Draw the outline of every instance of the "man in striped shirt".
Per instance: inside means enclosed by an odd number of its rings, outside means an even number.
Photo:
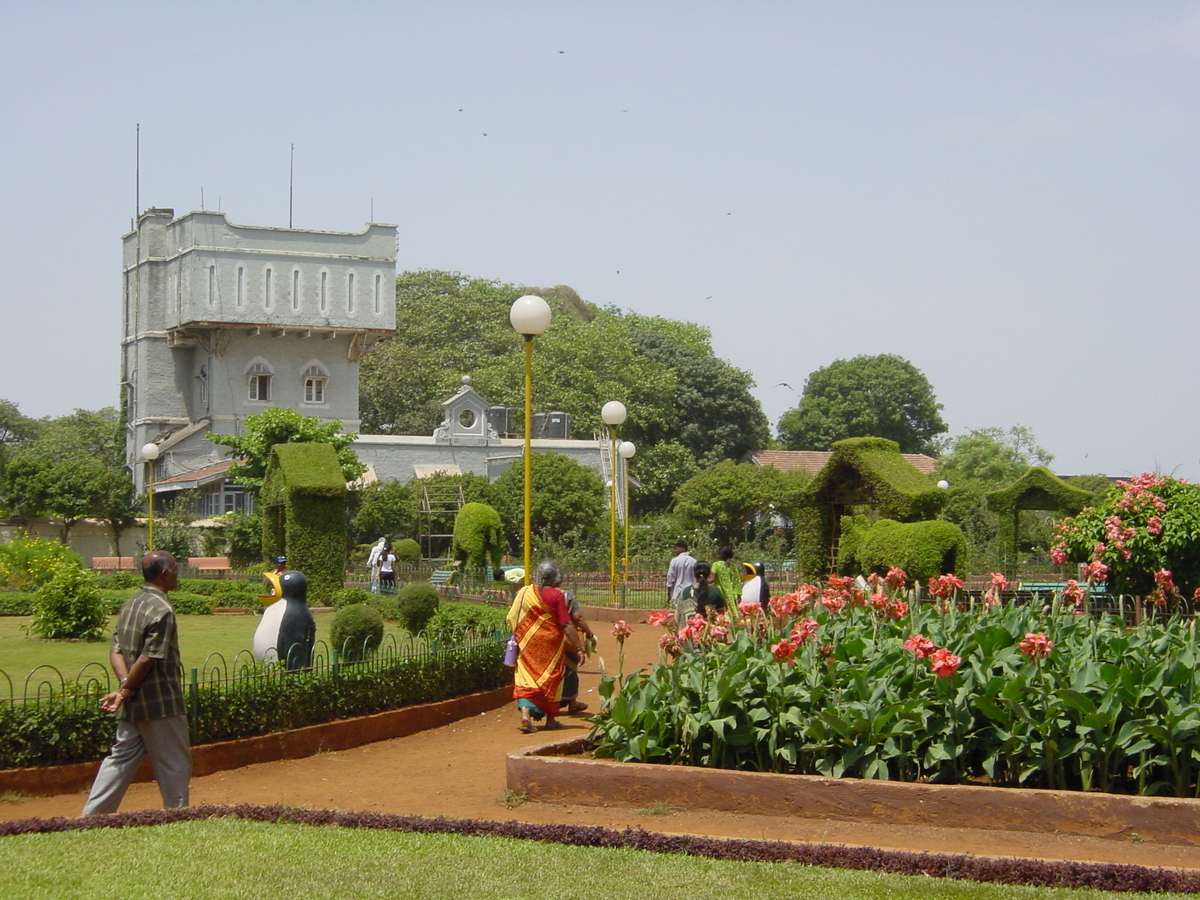
[[[141,591],[123,605],[110,643],[110,660],[119,683],[118,688],[101,698],[100,708],[118,717],[116,739],[98,772],[82,814],[115,813],[133,779],[142,755],[149,755],[165,808],[187,807],[192,763],[176,619],[166,595],[178,586],[178,564],[170,552],[152,551],[143,556],[142,567],[145,583]]]

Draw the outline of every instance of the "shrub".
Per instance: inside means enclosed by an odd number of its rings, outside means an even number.
[[[67,564],[83,569],[83,563],[80,557],[58,542],[29,536],[21,536],[5,544],[0,544],[0,585],[16,588],[31,584],[39,587],[46,584],[57,575],[60,567]]]
[[[481,604],[461,601],[448,601],[440,604],[426,626],[423,634],[430,640],[441,643],[456,644],[470,638],[487,637],[499,632],[507,634],[506,611]]]
[[[217,582],[217,586],[211,593],[214,607],[248,607],[253,608],[260,605],[258,598],[260,591],[260,586],[254,582],[238,580],[225,580]]]
[[[499,566],[504,547],[504,530],[499,514],[491,506],[481,503],[467,503],[459,511],[454,521],[452,552],[453,557],[469,567],[479,568]]]
[[[398,541],[393,545],[393,549],[399,561],[410,564],[419,561],[421,557],[420,547],[417,541],[411,538],[407,538]]]
[[[68,639],[101,640],[105,636],[108,615],[103,599],[90,573],[68,563],[61,566],[53,578],[39,588],[34,601],[31,631],[40,637],[51,639]]]
[[[383,633],[383,617],[376,608],[366,603],[359,603],[342,608],[335,614],[331,627],[331,642],[334,649],[340,652],[346,661],[355,661],[367,658],[376,650],[382,641]]]
[[[374,595],[366,589],[355,587],[348,587],[334,592],[331,599],[331,604],[335,609],[339,609],[356,604],[369,603]]]
[[[113,590],[117,589],[126,590],[137,588],[143,584],[143,579],[140,573],[128,572],[114,572],[95,575],[96,585],[102,590]]]
[[[427,582],[416,581],[408,584],[401,588],[397,596],[397,616],[400,623],[410,634],[417,635],[421,634],[438,608],[439,596],[436,588]]]
[[[23,616],[32,615],[34,597],[32,593],[24,591],[7,591],[0,593],[0,616]]]

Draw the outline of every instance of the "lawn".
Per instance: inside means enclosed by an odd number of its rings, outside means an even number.
[[[108,900],[111,896],[214,900],[276,896],[359,898],[491,898],[619,900],[684,900],[755,897],[920,900],[1023,900],[1098,900],[1119,895],[1093,890],[1033,888],[815,867],[791,863],[734,862],[625,849],[585,848],[501,838],[419,834],[218,819],[157,826],[0,837],[0,896],[37,900]],[[1195,895],[1129,893],[1122,897],[1180,898]]]
[[[26,616],[0,616],[0,670],[11,679],[13,692],[17,698],[23,696],[26,677],[38,666],[52,666],[66,679],[73,680],[87,664],[96,663],[108,668],[108,642],[50,641],[31,637],[26,630],[31,618]],[[254,615],[236,616],[185,616],[178,616],[181,651],[185,670],[202,667],[210,654],[220,653],[230,665],[241,650],[249,651],[260,618]],[[328,642],[333,612],[318,612],[314,614],[317,625],[317,640]],[[385,623],[385,643],[391,633],[398,641],[408,633],[394,623]],[[0,676],[0,699],[7,699],[8,684]],[[52,671],[42,670],[37,677],[54,678]]]

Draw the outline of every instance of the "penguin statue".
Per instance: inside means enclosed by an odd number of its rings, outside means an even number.
[[[764,613],[769,613],[770,588],[765,573],[765,565],[761,562],[742,562],[742,576],[743,584],[741,599],[741,604],[760,604]]]
[[[310,667],[316,632],[315,622],[306,601],[307,581],[304,575],[297,571],[288,571],[279,576],[281,600],[266,607],[256,630],[253,642],[253,652],[256,659],[271,662],[283,660],[288,671]]]

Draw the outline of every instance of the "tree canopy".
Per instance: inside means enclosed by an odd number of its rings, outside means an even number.
[[[526,292],[544,296],[554,312],[550,328],[535,341],[533,399],[535,410],[568,412],[574,434],[588,436],[603,428],[599,411],[608,400],[621,400],[630,412],[620,436],[640,445],[630,473],[639,480],[644,450],[669,442],[683,449],[691,460],[682,467],[690,470],[766,446],[770,426],[751,392],[752,377],[715,356],[709,331],[696,324],[634,314],[611,307],[597,308],[585,302],[569,287],[531,288],[464,277],[456,273],[426,271],[401,273],[397,279],[397,336],[363,358],[360,375],[360,412],[363,429],[372,433],[430,434],[441,421],[441,403],[457,389],[462,375],[471,375],[473,387],[490,402],[519,409],[524,404],[522,340],[507,320],[512,301]],[[653,502],[644,496],[643,509]]]
[[[890,353],[836,361],[809,374],[798,407],[785,413],[779,423],[780,438],[788,450],[829,450],[834,442],[851,437],[881,437],[894,440],[905,453],[925,453],[934,450],[933,439],[947,430],[931,385],[923,373],[907,360]]]
[[[531,462],[533,500],[531,512],[531,527],[538,540],[559,541],[565,539],[591,540],[601,533],[601,514],[606,501],[604,485],[595,471],[563,454],[552,452],[534,452]],[[494,484],[496,504],[511,537],[520,530],[523,522],[524,488],[523,464],[517,463],[501,474]]]
[[[351,447],[356,435],[343,433],[336,422],[323,423],[318,417],[306,417],[292,409],[270,408],[259,414],[247,416],[240,435],[210,434],[209,438],[212,442],[232,449],[232,455],[242,461],[229,468],[229,477],[246,486],[261,487],[273,447],[277,444],[298,443],[326,443],[332,445],[346,481],[354,481],[366,471],[366,466],[360,462]]]

